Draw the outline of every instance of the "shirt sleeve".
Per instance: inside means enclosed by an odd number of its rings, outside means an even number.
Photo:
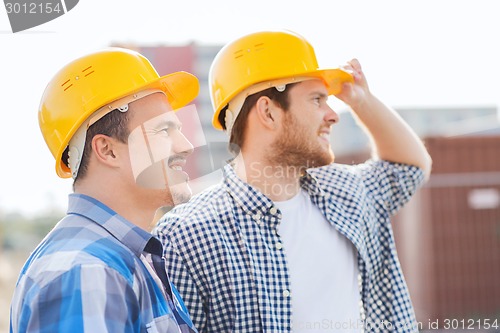
[[[403,205],[407,203],[416,192],[424,184],[424,173],[422,169],[416,166],[380,160],[371,160],[366,163],[358,166],[364,183],[369,192],[377,203],[381,205],[393,216]]]
[[[126,281],[124,277],[114,270],[98,264],[76,266],[48,283],[42,289],[32,288],[26,296],[19,317],[19,332],[38,332],[42,333],[65,332],[138,332],[140,328],[140,311],[135,293],[131,284]]]

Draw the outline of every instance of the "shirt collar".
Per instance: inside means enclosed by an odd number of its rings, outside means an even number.
[[[118,214],[110,208],[101,202],[93,198],[86,195],[73,193],[69,195],[68,214],[73,214],[82,216],[91,220],[105,229],[114,237],[132,251],[135,255],[140,256],[148,243],[152,238],[156,240],[150,233],[133,224]]]
[[[232,166],[229,164],[223,168],[224,184],[229,194],[233,197],[238,206],[249,215],[265,215],[268,210],[273,206],[273,202],[256,188],[242,181],[236,174]]]
[[[323,196],[326,194],[320,186],[318,180],[308,171],[310,170],[306,170],[305,175],[300,178],[300,182],[301,186],[311,197],[318,196]]]

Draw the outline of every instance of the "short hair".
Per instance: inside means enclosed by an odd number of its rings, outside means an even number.
[[[239,152],[244,143],[245,135],[249,112],[256,104],[260,97],[266,96],[279,105],[284,111],[288,110],[290,105],[289,94],[290,89],[298,83],[287,84],[286,89],[282,92],[280,92],[274,87],[269,88],[251,95],[246,98],[240,111],[234,122],[230,135],[229,145],[228,150],[236,156]],[[218,119],[222,125],[224,130],[226,130],[225,117],[227,106],[220,112]]]
[[[82,155],[80,164],[77,175],[74,181],[74,185],[79,179],[83,179],[87,174],[90,156],[92,149],[92,140],[96,135],[101,134],[114,138],[124,143],[127,143],[130,132],[128,128],[129,120],[128,112],[122,112],[117,109],[114,109],[89,127],[86,133],[86,136],[84,148]],[[65,163],[67,163],[68,157],[68,148],[64,151],[62,158]]]

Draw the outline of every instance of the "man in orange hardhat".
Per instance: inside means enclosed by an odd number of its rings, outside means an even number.
[[[182,170],[187,155],[192,152],[193,147],[180,130],[181,125],[174,111],[187,105],[197,96],[199,89],[197,77],[185,72],[179,72],[160,77],[149,61],[139,53],[119,48],[109,48],[81,57],[63,67],[48,84],[43,95],[39,111],[39,123],[44,138],[55,159],[56,173],[63,178],[74,177],[74,193],[69,195],[68,213],[45,238],[31,255],[21,272],[11,304],[10,332],[196,332],[182,300],[174,286],[169,283],[162,257],[162,244],[148,232],[156,210],[160,207],[188,200],[191,194],[186,175]]]
[[[265,31],[244,36],[226,45],[215,58],[209,74],[210,89],[214,112],[213,123],[216,128],[226,130],[230,138],[230,147],[237,155],[231,164],[225,167],[223,183],[199,194],[165,215],[153,232],[163,241],[168,262],[167,270],[178,287],[200,332],[303,332],[334,331],[339,332],[384,331],[417,332],[415,316],[396,253],[389,217],[408,201],[430,172],[431,160],[422,142],[401,118],[372,94],[358,60],[354,59],[341,68],[319,69],[313,47],[300,35],[287,31]],[[348,104],[373,141],[374,158],[359,165],[335,165],[329,139],[332,127],[340,119],[326,102],[331,94]]]

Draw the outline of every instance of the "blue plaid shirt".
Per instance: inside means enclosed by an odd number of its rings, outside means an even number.
[[[237,177],[231,166],[225,166],[223,183],[196,195],[189,203],[178,206],[163,217],[154,232],[164,244],[168,272],[182,295],[197,327],[202,332],[291,332],[292,314],[290,277],[284,248],[276,245],[282,242],[277,231],[281,218],[281,213],[269,198]],[[334,164],[309,170],[301,180],[301,185],[309,194],[313,202],[333,226],[353,243],[357,250],[360,275],[361,317],[366,332],[418,332],[415,316],[396,252],[390,221],[390,216],[407,202],[424,180],[424,173],[417,167],[383,161],[370,161],[363,164],[352,166]]]
[[[141,259],[147,244],[158,242],[161,257],[161,244],[151,234],[132,224],[95,199],[83,195],[71,194],[69,198],[68,215],[57,224],[30,256],[21,272],[12,301],[10,332],[145,332],[195,332],[187,311],[177,291],[172,286],[172,296],[168,301]]]

